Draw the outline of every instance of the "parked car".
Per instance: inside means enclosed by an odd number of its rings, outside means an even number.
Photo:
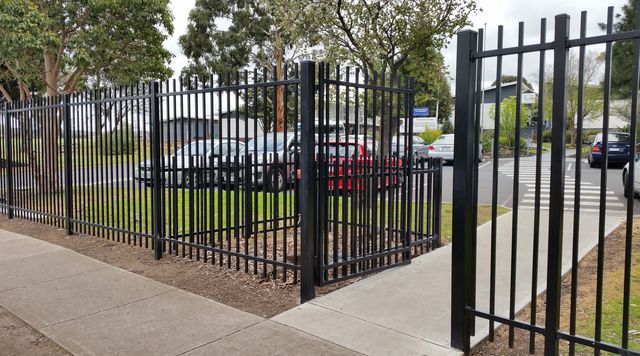
[[[633,191],[635,196],[640,195],[640,159],[636,159],[635,164],[634,178]],[[625,189],[624,194],[625,197],[628,197],[629,188],[628,185],[630,183],[628,178],[629,168],[629,162],[624,166],[622,174],[623,184]]]
[[[221,154],[221,159],[224,163],[244,148],[244,143],[236,140],[228,139],[213,140],[207,139],[202,139],[187,144],[181,147],[171,154],[163,157],[163,171],[161,177],[163,184],[168,184],[188,188],[190,187],[199,188],[211,182],[212,178],[214,182],[219,183],[215,177],[217,169],[214,170],[214,177],[210,177],[209,162],[213,162],[213,167],[217,167],[220,160],[216,158]],[[140,181],[151,187],[153,180],[152,160],[148,160],[140,164],[136,169],[133,178]]]
[[[437,157],[441,158],[446,163],[453,163],[454,159],[454,134],[444,134],[435,139],[428,147],[429,151],[429,157]],[[484,154],[483,149],[481,143],[479,146],[479,154],[477,158],[480,163],[484,160]]]
[[[608,136],[608,149],[607,158],[609,163],[616,163],[620,164],[628,161],[629,157],[630,143],[630,138],[628,133],[616,132],[611,132]],[[590,149],[587,157],[590,167],[593,168],[599,167],[602,161],[603,137],[603,133],[598,133],[590,144]]]
[[[413,136],[410,138],[413,142],[413,156],[419,158],[429,158],[429,146],[421,137],[417,136]],[[405,148],[405,138],[401,135],[398,143],[398,138],[394,138],[392,142],[392,151],[398,151],[400,156],[408,156],[408,147]]]
[[[280,132],[275,134],[269,133],[262,136],[254,138],[247,142],[240,155],[251,155],[251,169],[253,176],[252,184],[256,184],[271,192],[279,192],[284,190],[295,179],[294,164],[295,155],[298,151],[299,145],[293,132]],[[239,176],[244,177],[241,171]]]
[[[349,191],[366,189],[366,180],[372,181],[370,178],[362,177],[357,177],[364,174],[367,168],[372,169],[374,166],[374,158],[369,148],[373,146],[373,142],[368,142],[365,148],[365,142],[345,141],[333,142],[326,142],[323,147],[323,153],[325,161],[327,165],[329,178],[328,185],[328,189],[334,189],[336,179],[337,181],[337,189]],[[403,161],[397,157],[385,158],[385,175],[384,184],[379,180],[377,188],[396,186],[401,180]],[[319,159],[318,150],[318,146],[316,146],[316,159]],[[338,170],[337,175],[335,171],[336,165]],[[336,176],[340,178],[334,179],[330,178]],[[354,164],[356,170],[354,173]]]

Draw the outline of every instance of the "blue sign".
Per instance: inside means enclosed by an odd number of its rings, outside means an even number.
[[[416,117],[429,117],[429,107],[414,107],[413,110],[413,116]]]

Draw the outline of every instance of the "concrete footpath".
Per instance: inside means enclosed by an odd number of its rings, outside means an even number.
[[[365,354],[388,355],[436,355],[461,354],[456,350],[450,349],[451,249],[450,245],[414,259],[410,265],[385,271],[276,316],[273,320],[317,336],[342,346]],[[527,305],[530,299],[532,279],[533,211],[520,211],[518,224],[516,309],[520,310]],[[498,218],[497,240],[496,314],[508,317],[509,304],[511,233],[512,212]],[[489,296],[490,240],[491,223],[487,223],[478,228],[477,285],[477,309],[488,312]],[[597,244],[598,219],[596,214],[581,214],[580,256],[582,257]],[[538,277],[538,292],[544,292],[546,283],[548,212],[542,212]],[[573,213],[567,211],[564,218],[563,269],[568,272],[570,265]],[[475,336],[472,340],[472,346],[483,340],[488,334],[488,322],[477,318]],[[622,217],[607,216],[606,230],[607,235],[622,222]]]
[[[447,246],[413,260],[410,265],[381,272],[267,320],[196,295],[168,286],[92,259],[61,247],[36,239],[0,230],[0,305],[16,315],[72,353],[83,355],[153,354],[164,355],[271,355],[332,355],[443,355],[460,353],[449,348],[451,284],[451,247]],[[532,271],[533,211],[521,211],[518,218],[517,310],[529,303]],[[512,213],[498,217],[496,308],[497,315],[508,315],[509,276]],[[488,311],[490,234],[491,223],[478,227],[477,308]],[[597,242],[598,220],[595,214],[581,214],[580,256],[584,256]],[[545,291],[548,217],[543,211],[541,222],[538,292]],[[563,267],[566,272],[570,265],[572,213],[568,211],[565,215],[565,236],[563,254]],[[474,345],[488,335],[488,322],[477,319]],[[607,216],[607,234],[621,223],[622,217]]]
[[[84,355],[208,355],[216,354],[233,355],[293,355],[300,354],[345,355],[358,354],[347,349],[290,327],[227,306],[92,259],[64,248],[33,238],[0,230],[0,305],[17,316],[73,354]]]

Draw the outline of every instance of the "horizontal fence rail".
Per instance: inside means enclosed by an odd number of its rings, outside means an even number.
[[[634,296],[631,289],[634,278],[633,262],[634,194],[633,186],[637,156],[636,147],[640,52],[640,8],[636,8],[635,30],[614,34],[614,10],[610,6],[603,29],[607,34],[587,37],[587,12],[581,13],[579,38],[571,39],[569,15],[556,15],[553,42],[546,41],[546,19],[541,19],[539,43],[524,44],[524,23],[519,23],[517,47],[503,47],[503,26],[498,27],[497,42],[495,49],[486,49],[484,30],[458,33],[458,53],[456,83],[456,158],[454,170],[452,312],[451,345],[466,352],[470,350],[472,337],[479,329],[475,326],[478,319],[488,322],[488,340],[494,342],[496,322],[508,327],[508,346],[514,347],[516,329],[528,332],[530,355],[542,350],[545,355],[610,352],[624,354],[639,354],[640,345],[632,330],[637,330],[630,313]],[[476,265],[477,243],[472,221],[477,215],[478,165],[472,150],[479,144],[480,107],[485,104],[481,91],[482,69],[490,59],[496,63],[493,141],[492,202],[492,216],[488,276],[480,275]],[[500,135],[514,135],[516,143],[520,141],[523,106],[523,58],[525,54],[538,55],[538,115],[532,129],[537,135],[534,159],[525,161],[519,144],[514,144],[513,156],[507,165],[512,182],[514,202],[508,239],[498,235],[497,222],[498,191],[504,153],[500,143]],[[621,300],[607,301],[605,295],[605,253],[612,253],[605,249],[606,223],[612,209],[608,202],[608,172],[611,147],[623,151],[625,167],[625,233]],[[587,48],[595,45],[603,47],[602,92],[598,102],[602,109],[602,141],[594,143],[601,159],[591,167],[599,165],[598,207],[594,213],[581,199],[583,190],[582,165],[586,155],[581,149],[586,115],[586,92],[595,83],[587,74]],[[623,89],[630,104],[628,143],[610,142],[612,107],[612,47],[620,41],[627,41],[633,49],[633,66],[629,68],[630,85]],[[503,60],[510,55],[516,61],[515,128],[503,124],[506,115],[502,101]],[[578,267],[584,245],[581,218],[597,220],[596,267],[593,275],[580,275]],[[581,336],[578,330],[579,282],[595,280],[593,333]],[[526,288],[530,288],[528,321],[516,315],[523,302],[517,298],[518,288],[525,288],[520,272],[524,263],[531,274]],[[523,237],[517,223],[523,214],[532,214],[532,247],[524,253],[518,246]],[[520,204],[520,180],[533,184],[533,205],[530,210]],[[605,323],[605,308],[616,308],[621,317],[615,322],[618,336],[614,339]],[[507,278],[499,269],[498,245],[507,243],[509,247],[508,264]],[[545,119],[551,122],[551,144],[550,155],[543,157],[542,139]],[[575,126],[576,158],[567,155],[567,122]],[[477,306],[476,301],[480,299],[476,289],[476,279],[488,280],[487,305]],[[569,272],[563,276],[563,250],[570,251]],[[539,287],[546,285],[543,310],[538,309]],[[575,105],[575,121],[568,117],[568,105]],[[573,180],[568,177],[567,166],[570,162],[575,166]],[[553,63],[548,67],[544,57],[552,51]],[[536,337],[544,338],[543,350],[537,349]],[[499,289],[497,285],[501,277],[508,289]],[[570,104],[569,87],[577,96]],[[548,231],[540,224],[547,221],[543,216],[548,217]],[[507,301],[508,306],[496,305],[498,300]],[[546,271],[544,279],[539,277],[541,271]],[[523,173],[528,164],[531,170]]]
[[[190,258],[259,276],[297,283],[309,271],[312,285],[304,285],[304,296],[313,286],[369,273],[399,263],[407,263],[412,256],[428,251],[440,245],[441,161],[414,156],[411,137],[413,88],[408,79],[388,81],[361,73],[329,76],[329,65],[306,62],[285,67],[280,77],[276,68],[92,90],[6,104],[0,114],[1,209],[4,214],[65,228],[69,234],[78,232],[155,250],[156,259],[168,255]],[[317,214],[307,215],[302,198],[311,188],[300,189],[305,177],[313,179],[312,186],[317,192]],[[363,155],[348,158],[327,154],[344,143],[364,145]],[[310,141],[315,153],[301,157],[304,140]],[[398,127],[381,136],[384,119]],[[305,217],[319,229],[304,230]],[[303,141],[302,122],[312,125]],[[356,137],[371,134],[371,142]]]

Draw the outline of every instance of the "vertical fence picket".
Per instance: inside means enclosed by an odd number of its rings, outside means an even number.
[[[306,61],[301,64],[300,72],[301,88],[301,149],[300,158],[301,179],[300,190],[305,193],[301,196],[301,223],[302,233],[301,262],[300,293],[302,303],[315,298],[315,282],[317,275],[315,268],[316,264],[314,248],[317,240],[316,217],[317,190],[316,185],[315,150],[315,62]]]

